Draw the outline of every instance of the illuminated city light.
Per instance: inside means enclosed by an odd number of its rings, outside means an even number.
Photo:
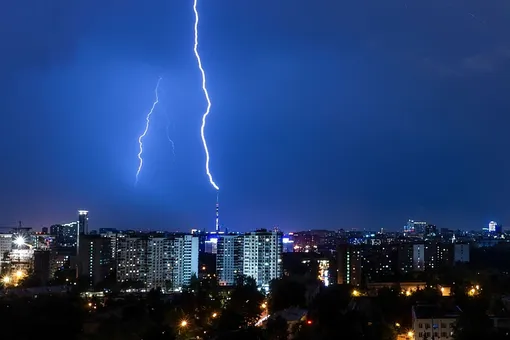
[[[143,152],[143,138],[147,135],[150,123],[150,118],[155,108],[159,101],[158,93],[158,89],[162,78],[160,77],[157,82],[155,89],[155,100],[149,112],[146,117],[146,123],[145,128],[143,132],[139,137],[138,139],[139,147],[138,160],[139,158],[139,165],[136,174],[135,184],[138,183],[139,174],[140,174],[143,164],[143,160],[142,156]]]
[[[24,245],[26,241],[24,237],[20,235],[16,237],[13,242],[14,242],[14,244],[18,247],[20,247]]]
[[[182,320],[180,324],[181,327],[186,327],[187,325],[187,321],[186,320]]]
[[[209,179],[210,184],[217,190],[219,190],[218,185],[214,181],[211,173],[209,167],[210,157],[208,148],[205,136],[205,129],[207,116],[209,115],[211,107],[211,103],[210,99],[206,85],[206,76],[198,50],[198,34],[199,14],[197,8],[197,1],[199,0],[194,0],[193,9],[195,14],[194,35],[194,53],[196,57],[197,63],[201,73],[202,79],[202,88],[207,102],[207,106],[205,111],[202,117],[201,133],[201,137],[206,157],[205,167],[206,173]]]

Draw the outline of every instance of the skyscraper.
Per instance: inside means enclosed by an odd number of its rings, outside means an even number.
[[[84,234],[88,234],[88,214],[89,212],[85,210],[78,210],[78,215],[79,229],[79,233],[80,235]]]

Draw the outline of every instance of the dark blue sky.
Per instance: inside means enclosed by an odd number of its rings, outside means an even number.
[[[398,228],[409,218],[425,219],[442,227],[475,229],[493,219],[510,224],[509,146],[510,102],[510,4],[504,0],[473,1],[369,0],[359,1],[309,0],[202,0],[198,6],[201,13],[201,53],[208,76],[208,86],[213,104],[206,131],[211,153],[211,169],[221,189],[222,222],[231,229],[245,230],[277,224],[286,230],[312,228]],[[204,155],[199,136],[200,121],[205,105],[193,51],[193,16],[191,0],[118,1],[8,0],[0,3],[0,113],[0,142],[3,161],[0,170],[0,225],[13,224],[19,219],[33,228],[73,219],[77,209],[89,209],[91,227],[181,229],[214,227],[215,192],[204,174]],[[137,137],[143,130],[145,116],[154,98],[153,89],[159,76],[163,76],[159,101],[145,143],[145,162],[138,186],[133,186],[137,164]],[[175,159],[165,133],[167,128],[175,144]]]

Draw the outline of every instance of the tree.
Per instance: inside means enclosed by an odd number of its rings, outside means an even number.
[[[319,293],[312,304],[308,315],[307,324],[300,328],[299,337],[303,337],[305,333],[311,333],[312,339],[332,339],[337,337],[338,329],[342,329],[342,334],[345,339],[356,340],[363,334],[362,319],[358,313],[349,310],[348,306],[351,299],[352,287],[348,285],[337,285],[328,287]],[[311,327],[314,331],[309,331]]]
[[[288,336],[288,328],[287,321],[282,317],[281,316],[277,316],[277,317],[269,319],[266,326],[267,335],[269,340],[287,340]]]
[[[304,283],[299,282],[295,279],[287,277],[283,277],[285,278],[272,280],[270,286],[270,295],[268,301],[268,309],[271,314],[277,311],[280,311],[290,307],[305,307],[306,303],[306,299],[305,295],[307,289]]]
[[[492,320],[487,316],[486,307],[480,299],[471,299],[471,301],[465,305],[463,310],[455,325],[454,338],[456,340],[471,340],[489,338],[492,331],[493,325]]]
[[[239,277],[233,290],[230,296],[230,299],[221,314],[218,327],[220,331],[236,330],[242,328],[247,328],[252,325],[254,325],[259,318],[263,310],[261,307],[264,300],[264,295],[258,291],[255,280],[250,277],[243,276]]]

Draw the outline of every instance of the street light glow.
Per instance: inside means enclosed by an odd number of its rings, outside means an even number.
[[[22,236],[21,235],[17,236],[14,240],[15,241],[13,241],[16,246],[20,247],[25,244],[25,238]]]
[[[180,324],[181,327],[186,327],[187,325],[187,321],[186,320],[182,320]]]

